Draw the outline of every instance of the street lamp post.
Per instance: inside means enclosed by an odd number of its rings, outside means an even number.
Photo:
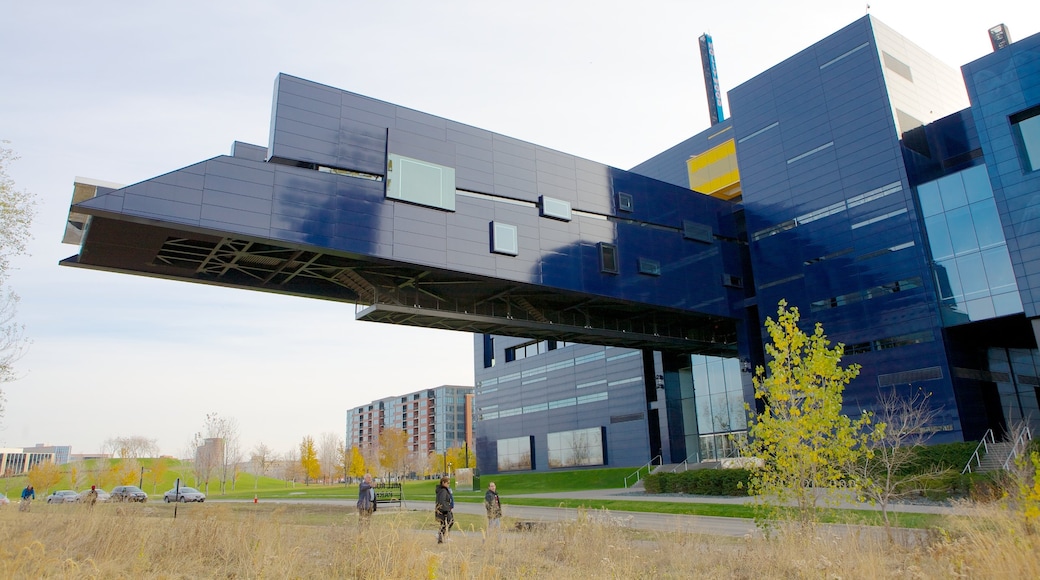
[[[143,489],[143,474],[145,469],[144,466],[141,466],[140,473],[139,487]]]

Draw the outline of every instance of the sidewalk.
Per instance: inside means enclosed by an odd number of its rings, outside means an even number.
[[[678,494],[653,494],[623,489],[610,489],[608,490],[592,490],[588,491],[506,495],[504,492],[501,496],[504,503],[510,498],[583,499],[658,502],[716,504],[743,505],[751,505],[754,501],[748,496],[713,496]],[[899,502],[889,504],[889,512],[919,513],[953,515],[965,513],[963,509],[956,506],[937,504],[920,504]],[[850,494],[849,498],[836,507],[840,509],[852,509],[881,511],[880,507],[867,503],[855,501]]]

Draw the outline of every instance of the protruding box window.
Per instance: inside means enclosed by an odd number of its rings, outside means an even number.
[[[392,154],[390,154],[387,161],[386,190],[386,197],[425,206],[451,211],[455,211],[455,172],[454,168]]]
[[[632,212],[634,208],[634,203],[633,196],[630,194],[622,192],[618,192],[618,207],[619,211]]]
[[[518,255],[518,233],[517,226],[498,222],[491,222],[491,251],[495,253],[514,256]]]
[[[639,273],[652,276],[660,276],[661,271],[659,262],[658,261],[645,258],[638,258],[638,269]]]
[[[617,249],[616,245],[605,243],[600,243],[599,247],[600,264],[602,273],[617,274],[619,271]]]
[[[683,237],[690,240],[707,243],[712,243],[714,239],[712,227],[708,225],[703,224],[687,220],[683,220]]]
[[[566,221],[571,221],[571,205],[569,202],[549,197],[542,195],[540,198],[540,216]]]

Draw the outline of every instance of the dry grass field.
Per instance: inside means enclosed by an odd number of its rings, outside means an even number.
[[[38,501],[29,513],[21,513],[12,505],[0,510],[0,577],[5,578],[505,578],[903,578],[1040,578],[1040,536],[1000,508],[978,508],[968,517],[952,519],[915,546],[892,544],[876,533],[841,532],[779,533],[767,538],[730,539],[675,533],[656,533],[627,529],[619,518],[580,512],[576,520],[522,532],[510,530],[508,519],[497,537],[484,538],[482,517],[460,516],[461,533],[453,533],[450,542],[436,545],[433,516],[424,512],[378,512],[367,532],[361,533],[353,510],[325,504],[223,503],[179,506],[177,519],[170,504],[98,505],[91,511],[80,505],[46,505]]]

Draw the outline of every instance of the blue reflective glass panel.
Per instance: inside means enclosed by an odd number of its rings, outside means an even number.
[[[987,170],[985,166],[978,166],[962,171],[961,173],[967,197],[969,203],[980,201],[986,199],[992,199],[993,195],[992,189],[990,184]]]
[[[918,197],[921,205],[923,216],[927,217],[942,213],[943,209],[938,187],[936,183],[933,181],[917,186]]]
[[[1023,308],[1019,292],[1015,291],[1009,293],[996,295],[992,297],[996,316],[1004,316],[1023,312]]]
[[[944,214],[940,214],[925,218],[925,224],[933,260],[939,260],[953,256],[953,248]]]
[[[941,299],[948,300],[962,295],[958,269],[954,260],[950,259],[941,262],[937,262],[935,266],[935,271]]]
[[[947,211],[946,216],[954,252],[957,255],[977,249],[979,247],[971,217],[970,209],[966,206]]]
[[[989,287],[994,293],[999,293],[1007,290],[1011,288],[1017,288],[1016,280],[1007,248],[1002,246],[983,251],[981,254],[985,269]]]
[[[988,287],[985,270],[983,264],[981,254],[977,253],[973,253],[956,258],[960,276],[964,297],[967,300],[975,299],[988,294]]]
[[[970,205],[970,211],[979,246],[984,248],[1005,243],[1002,227],[995,203],[991,198]]]
[[[952,209],[964,206],[968,203],[964,188],[964,184],[959,173],[940,178],[942,179],[937,180],[944,209],[948,211]]]

